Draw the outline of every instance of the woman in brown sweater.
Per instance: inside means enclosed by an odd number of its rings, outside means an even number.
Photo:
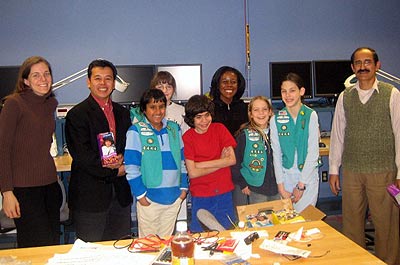
[[[14,93],[7,97],[0,116],[0,188],[3,198],[3,208],[6,215],[10,218],[14,218],[17,230],[17,239],[18,247],[27,247],[59,244],[60,218],[59,212],[62,198],[61,191],[57,181],[56,170],[53,159],[49,152],[55,125],[54,112],[58,102],[51,91],[52,79],[51,65],[43,58],[36,55],[25,60],[20,69]]]

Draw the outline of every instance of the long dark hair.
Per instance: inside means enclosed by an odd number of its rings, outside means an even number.
[[[303,86],[304,88],[304,82],[303,80],[298,74],[294,73],[287,73],[289,74],[285,75],[281,82],[281,84],[285,81],[290,81],[294,83],[300,90]]]
[[[241,72],[234,68],[229,66],[222,66],[215,72],[212,78],[210,90],[210,94],[213,100],[221,98],[220,97],[219,83],[221,78],[223,74],[227,72],[231,72],[235,74],[237,77],[238,82],[237,86],[238,86],[236,94],[234,95],[234,99],[240,99],[242,96],[245,90],[246,84],[245,80]]]
[[[26,59],[21,66],[19,70],[18,76],[15,88],[14,93],[20,93],[29,88],[28,87],[25,83],[23,79],[28,79],[32,66],[39,63],[45,63],[48,67],[50,73],[52,77],[52,71],[50,63],[44,58],[40,56],[33,56]]]

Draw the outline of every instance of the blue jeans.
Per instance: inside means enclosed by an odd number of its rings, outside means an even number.
[[[205,209],[214,215],[219,222],[225,229],[229,229],[233,226],[229,219],[230,217],[233,222],[236,221],[233,204],[232,196],[232,192],[228,192],[223,194],[215,196],[209,197],[192,197],[192,218],[191,222],[190,227],[191,232],[199,232],[204,231],[200,223],[197,218],[197,211],[200,209]]]

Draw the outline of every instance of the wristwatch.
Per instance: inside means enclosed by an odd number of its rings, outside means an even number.
[[[303,188],[301,188],[297,185],[299,184],[296,184],[296,189],[300,191],[305,191],[306,190],[306,186],[304,184]]]

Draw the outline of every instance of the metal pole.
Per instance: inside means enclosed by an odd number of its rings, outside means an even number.
[[[246,97],[250,97],[251,91],[251,70],[250,51],[250,28],[248,14],[249,16],[248,0],[244,0],[244,8],[245,14],[244,12],[245,28],[245,38],[246,48],[245,52],[246,54],[246,84]]]

